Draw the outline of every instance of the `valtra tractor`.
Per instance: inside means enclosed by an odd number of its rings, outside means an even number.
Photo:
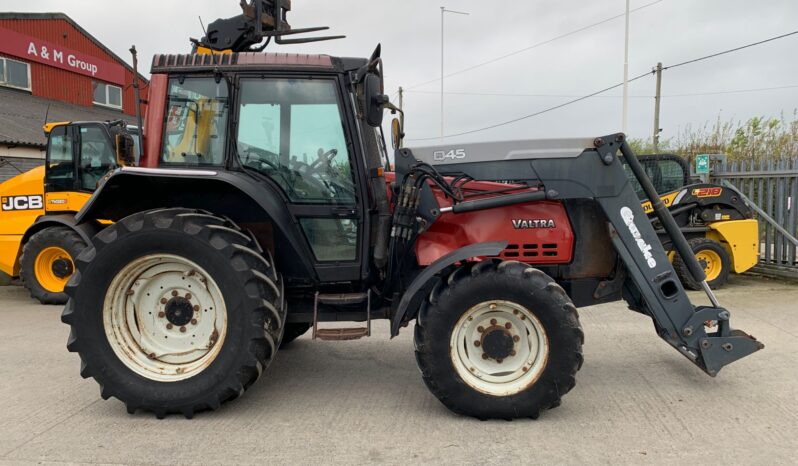
[[[381,128],[385,108],[394,109],[383,92],[380,48],[368,59],[252,52],[265,37],[284,43],[289,32],[286,0],[243,3],[244,15],[212,23],[197,48],[207,53],[154,57],[144,145],[161,156],[159,168],[121,168],[108,178],[77,217],[78,222],[111,221],[77,259],[77,271],[66,288],[70,299],[61,318],[72,327],[67,349],[81,355],[81,376],[97,379],[103,398],[116,397],[129,409],[190,416],[238,397],[265,372],[281,346],[307,331],[320,340],[349,340],[370,336],[372,319],[387,319],[392,337],[414,321],[415,354],[425,384],[450,410],[481,419],[531,417],[559,405],[582,365],[583,334],[576,307],[625,299],[631,308],[650,317],[659,336],[706,373],[715,376],[722,367],[764,347],[751,336],[730,327],[730,317],[705,284],[702,269],[691,254],[683,254],[695,278],[702,283],[713,305],[694,307],[680,283],[621,165],[624,157],[679,251],[690,249],[621,133],[593,139],[502,142],[395,150],[395,172],[391,174]],[[192,144],[185,148],[176,137],[188,118],[198,127]],[[402,128],[393,121],[393,144],[400,148]],[[349,329],[329,326],[341,320],[360,323]]]

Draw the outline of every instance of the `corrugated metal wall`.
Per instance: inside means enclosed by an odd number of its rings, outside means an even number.
[[[64,19],[0,19],[0,27],[37,38],[82,53],[110,62],[118,62],[115,58],[106,52]],[[85,106],[92,106],[93,95],[92,78],[43,64],[28,62],[30,66],[32,91],[33,95],[67,102]],[[135,116],[135,99],[132,85],[133,73],[126,69],[123,91],[123,112]],[[142,91],[142,99],[146,99],[147,90],[145,87]]]
[[[20,172],[26,172],[45,163],[43,159],[20,158],[14,157],[0,157],[0,183],[1,183],[20,174]]]

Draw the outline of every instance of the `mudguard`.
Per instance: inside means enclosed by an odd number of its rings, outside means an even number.
[[[437,260],[424,269],[413,281],[404,293],[400,302],[392,317],[391,328],[391,337],[397,336],[400,328],[403,323],[410,304],[417,300],[427,287],[426,286],[436,275],[447,267],[470,258],[475,257],[497,256],[507,247],[508,241],[499,241],[473,244],[453,251]]]
[[[39,217],[26,232],[23,236],[22,245],[35,233],[49,227],[56,226],[66,226],[78,233],[87,244],[91,244],[91,238],[102,228],[95,222],[87,222],[78,224],[74,216],[70,214],[50,214]]]

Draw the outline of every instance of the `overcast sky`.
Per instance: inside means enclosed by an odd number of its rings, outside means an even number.
[[[295,0],[290,19],[294,27],[331,26],[331,33],[348,35],[347,39],[317,44],[271,47],[271,51],[367,57],[378,43],[382,42],[387,92],[394,97],[398,86],[406,87],[407,139],[439,136],[440,81],[415,86],[440,77],[440,6],[468,12],[469,16],[446,14],[446,74],[458,71],[624,13],[624,0],[534,0],[516,1],[450,0],[444,3],[416,0]],[[624,18],[618,18],[578,33],[446,79],[446,134],[471,130],[530,114],[620,82],[623,76]],[[798,103],[798,35],[757,47],[663,72],[662,137],[674,137],[686,124],[701,125],[720,117],[744,120],[752,116],[777,116],[783,112],[791,115]],[[632,8],[645,7],[631,14],[630,77],[649,71],[659,60],[666,66],[798,29],[798,0],[632,0]],[[128,47],[137,44],[145,74],[153,53],[189,53],[189,38],[202,36],[198,15],[207,23],[217,18],[239,14],[238,0],[140,0],[133,2],[38,0],[0,0],[0,11],[58,11],[66,13],[116,53],[129,60]],[[523,121],[463,137],[451,138],[448,142],[603,135],[621,130],[621,88],[597,97]],[[629,132],[632,137],[650,138],[653,128],[654,78],[647,77],[630,84]],[[679,95],[780,87],[796,87],[766,91],[694,96]],[[510,95],[465,95],[461,93]]]

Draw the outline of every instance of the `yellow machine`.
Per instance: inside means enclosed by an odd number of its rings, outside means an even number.
[[[43,127],[48,139],[46,165],[28,171],[0,184],[0,272],[12,277],[19,277],[32,296],[44,304],[59,304],[67,301],[62,289],[74,271],[74,258],[85,248],[92,233],[84,228],[75,227],[74,214],[81,209],[106,174],[122,164],[135,164],[135,154],[139,153],[123,121],[102,123],[98,122],[69,122],[49,123]]]
[[[638,157],[661,197],[660,198],[671,213],[688,241],[707,277],[707,283],[714,289],[724,285],[730,273],[742,273],[757,265],[759,258],[759,229],[757,220],[753,218],[753,212],[732,189],[691,179],[689,166],[683,158],[673,155],[650,155]],[[695,290],[700,289],[700,283],[695,281],[682,260],[676,253],[655,216],[651,202],[645,201],[641,205],[652,221],[674,266],[674,269],[685,286]],[[643,200],[642,190],[637,186],[639,194]]]

